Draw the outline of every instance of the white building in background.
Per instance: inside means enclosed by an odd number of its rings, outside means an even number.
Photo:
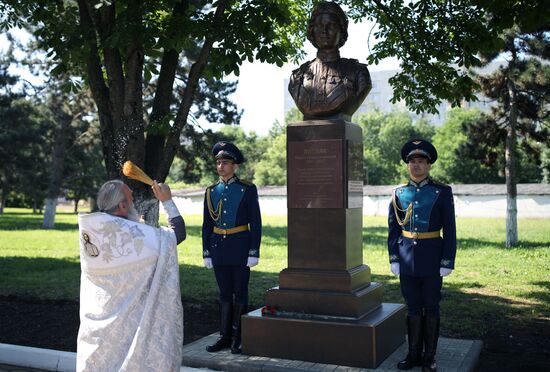
[[[470,184],[468,185],[452,185],[455,202],[455,213],[457,217],[506,218],[506,184]],[[518,218],[550,218],[550,184],[518,184],[517,190],[518,194],[517,198]],[[387,216],[393,186],[381,185],[383,186],[364,186],[363,193],[363,216]],[[258,188],[260,207],[262,215],[287,215],[287,191],[286,186],[268,186]],[[183,215],[197,214],[203,215],[204,189],[173,190],[173,198],[179,209]]]

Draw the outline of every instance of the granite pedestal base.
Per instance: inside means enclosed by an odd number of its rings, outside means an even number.
[[[339,321],[336,317],[316,318],[309,318],[270,316],[262,316],[260,309],[253,311],[243,316],[242,321],[242,338],[243,354],[300,360],[312,362],[367,368],[375,368],[405,341],[405,306],[400,304],[383,303],[359,320],[343,319]]]

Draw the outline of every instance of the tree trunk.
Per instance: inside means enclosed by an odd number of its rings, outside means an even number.
[[[5,189],[2,188],[0,191],[0,214],[1,216],[4,212],[4,209],[6,197]]]
[[[150,195],[145,194],[139,190],[133,194],[134,200],[134,204],[136,208],[142,217],[145,223],[152,226],[158,226],[159,214],[159,204],[157,199]]]
[[[163,182],[167,175],[174,157],[180,145],[180,135],[186,121],[199,85],[199,80],[206,66],[214,41],[213,36],[206,37],[196,62],[192,66],[186,80],[186,87],[179,106],[174,125],[174,130],[164,138],[151,137],[146,146],[143,112],[143,66],[144,60],[142,35],[134,35],[126,48],[109,48],[112,43],[108,40],[112,35],[116,19],[116,8],[114,3],[102,6],[98,14],[92,4],[84,0],[77,0],[80,20],[87,56],[87,75],[94,100],[97,104],[105,163],[109,179],[121,177],[121,167],[125,160],[130,160],[143,169],[154,179]],[[177,68],[178,54],[175,50],[168,50],[163,57],[161,73],[158,80],[159,86],[154,100],[152,120],[162,120],[170,111],[172,88]],[[150,187],[141,183],[125,180],[134,192],[135,206],[149,224],[158,225],[158,201],[153,197]],[[225,11],[228,6],[229,0],[221,0],[217,2],[212,22],[215,27],[221,25]],[[130,16],[138,30],[143,19],[142,5],[139,1],[136,6],[130,9]],[[187,3],[183,2],[174,8],[174,13],[182,13],[187,7]]]
[[[96,199],[94,197],[90,197],[88,198],[89,210],[91,212],[96,212],[97,210],[97,206]]]
[[[46,198],[44,204],[45,204],[44,215],[42,224],[42,228],[46,229],[50,229],[54,227],[57,202],[57,197],[55,198]]]
[[[78,204],[80,199],[76,198],[75,200],[74,198],[74,208],[73,213],[76,214],[78,213]]]
[[[63,102],[57,102],[54,98],[53,102],[59,104],[53,110],[57,125],[55,132],[54,139],[53,157],[50,169],[50,176],[45,203],[45,211],[42,226],[45,229],[50,229],[54,227],[57,202],[63,178],[63,171],[65,160],[65,154],[68,147],[68,138],[72,117],[63,111]]]
[[[507,84],[510,101],[510,108],[509,121],[507,129],[505,156],[505,171],[507,195],[506,228],[506,247],[512,247],[518,244],[517,217],[517,185],[516,162],[516,133],[518,109],[517,106],[516,88],[514,82],[508,77]]]

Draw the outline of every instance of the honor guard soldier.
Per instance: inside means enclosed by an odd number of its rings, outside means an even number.
[[[439,303],[441,298],[442,278],[453,271],[456,252],[456,230],[452,187],[433,181],[429,176],[430,167],[437,159],[437,152],[434,146],[428,141],[417,139],[406,143],[401,150],[401,156],[409,171],[410,179],[408,183],[393,190],[389,211],[388,223],[389,227],[388,243],[389,259],[392,273],[399,276],[402,294],[408,307],[407,321],[408,339],[408,353],[405,359],[396,366],[403,371],[422,365],[424,371],[436,371],[435,354],[439,335],[440,315]]]
[[[241,151],[231,142],[219,142],[211,149],[215,159],[217,172],[220,177],[219,181],[206,189],[204,204],[204,215],[202,228],[204,265],[208,268],[213,268],[220,293],[220,338],[212,345],[206,347],[206,351],[213,352],[230,347],[233,354],[241,353],[241,315],[246,313],[248,304],[248,285],[250,274],[250,268],[258,264],[261,238],[261,217],[256,186],[249,182],[239,179],[235,174],[238,165],[244,161]]]

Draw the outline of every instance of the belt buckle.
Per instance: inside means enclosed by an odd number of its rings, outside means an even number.
[[[417,232],[413,232],[412,234],[412,238],[414,239],[418,239],[419,233]]]

